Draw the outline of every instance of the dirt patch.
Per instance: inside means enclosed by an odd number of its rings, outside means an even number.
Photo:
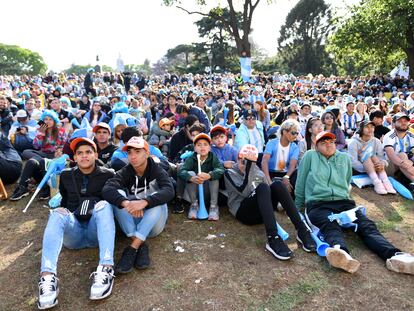
[[[210,222],[188,221],[184,215],[170,215],[165,231],[158,238],[149,240],[151,267],[144,271],[136,271],[116,278],[113,292],[109,299],[94,303],[88,299],[89,285],[88,275],[97,267],[98,249],[74,251],[63,249],[59,262],[60,292],[58,310],[278,310],[342,310],[346,309],[361,310],[414,310],[414,280],[412,276],[395,274],[387,270],[383,262],[365,247],[358,237],[351,232],[347,233],[347,240],[353,256],[362,262],[361,268],[354,276],[330,268],[325,259],[299,250],[293,238],[295,234],[293,226],[285,215],[280,213],[276,215],[283,227],[290,234],[289,245],[295,251],[293,259],[287,262],[278,261],[264,251],[265,238],[263,226],[244,226],[238,222],[222,207],[220,221],[215,223]],[[25,215],[21,212],[29,198],[16,202],[0,202],[0,281],[1,287],[0,310],[36,310],[38,272],[40,267],[42,237],[49,211],[42,207],[43,203],[36,202]],[[366,205],[369,218],[374,219],[385,236],[399,248],[414,253],[414,204],[398,196],[382,197],[374,193],[372,189],[354,189],[353,196],[358,204]],[[116,259],[129,241],[121,234],[117,234]],[[174,250],[178,245],[185,251],[181,254]],[[206,239],[209,234],[217,237]]]

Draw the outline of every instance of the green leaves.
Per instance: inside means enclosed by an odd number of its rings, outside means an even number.
[[[295,73],[293,74],[322,73],[333,73],[332,61],[325,50],[325,43],[327,36],[332,28],[331,21],[331,10],[324,0],[300,0],[297,4],[289,13],[284,24],[281,29],[280,36],[278,40],[279,47],[278,51],[280,60],[287,65],[288,71]]]
[[[27,74],[33,75],[40,74],[45,74],[47,67],[42,58],[39,54],[30,50],[19,47],[20,46],[12,45],[0,44],[0,74],[4,75],[7,74],[18,74],[16,75]]]
[[[343,20],[338,20],[336,32],[329,39],[329,50],[334,56],[342,73],[357,74],[365,74],[372,70],[378,71],[387,72],[397,65],[401,59],[408,59],[409,67],[414,69],[414,50],[409,50],[414,48],[414,0],[366,0],[359,5],[352,7],[350,17]],[[345,58],[353,58],[355,71],[349,72],[349,64]]]

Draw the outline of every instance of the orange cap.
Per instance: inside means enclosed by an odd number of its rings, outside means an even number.
[[[86,142],[88,144],[92,146],[96,153],[97,149],[96,144],[95,145],[94,141],[88,138],[82,137],[77,137],[79,138],[75,138],[70,144],[70,149],[74,152],[75,152],[77,145],[81,142]]]
[[[128,149],[128,148],[145,149],[148,153],[149,151],[149,146],[147,142],[142,137],[134,136],[123,146],[122,151],[127,151]]]
[[[167,124],[172,124],[176,122],[173,120],[171,120],[167,118],[162,118],[159,122],[159,127],[162,128],[162,126],[166,125]]]
[[[204,133],[199,133],[201,134],[196,135],[193,141],[194,146],[196,144],[198,140],[204,139],[208,141],[209,143],[210,144],[211,144],[211,140],[210,136]]]
[[[315,140],[315,144],[316,144],[323,138],[325,138],[336,139],[336,138],[335,134],[334,134],[330,132],[324,131],[320,133],[316,136]]]

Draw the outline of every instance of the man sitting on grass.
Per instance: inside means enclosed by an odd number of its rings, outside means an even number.
[[[349,198],[349,190],[352,173],[351,160],[347,154],[337,151],[335,143],[336,139],[335,134],[328,132],[321,132],[315,139],[316,150],[307,151],[302,160],[299,169],[295,192],[296,198],[296,206],[301,209],[304,205],[306,214],[311,223],[319,228],[325,240],[331,247],[326,250],[326,257],[329,263],[334,267],[342,269],[350,273],[356,272],[360,268],[360,263],[351,257],[343,236],[342,228],[338,221],[328,219],[328,216],[355,209],[355,202]],[[400,273],[414,274],[414,256],[402,252],[391,244],[378,230],[374,223],[358,208],[353,215],[357,218],[351,224],[366,245],[370,249],[385,261],[388,269]]]
[[[90,300],[96,300],[103,299],[111,294],[114,279],[113,258],[115,231],[115,226],[112,207],[104,202],[99,201],[102,197],[102,190],[106,181],[114,175],[113,171],[95,164],[98,157],[96,144],[91,140],[86,138],[75,138],[70,146],[74,153],[74,159],[77,165],[75,168],[67,169],[61,172],[59,189],[62,196],[61,207],[51,211],[43,238],[41,269],[41,275],[39,283],[39,290],[38,309],[47,309],[55,306],[58,302],[57,296],[59,292],[58,279],[56,275],[58,258],[63,245],[70,249],[80,249],[90,247],[99,247],[99,264],[96,271],[92,273],[93,281],[90,291]],[[98,201],[94,206],[89,204]]]

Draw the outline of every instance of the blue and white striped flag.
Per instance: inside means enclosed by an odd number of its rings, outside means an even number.
[[[251,64],[251,58],[247,57],[241,57],[240,60],[241,70],[241,74],[244,82],[249,82],[251,78],[252,71]]]

